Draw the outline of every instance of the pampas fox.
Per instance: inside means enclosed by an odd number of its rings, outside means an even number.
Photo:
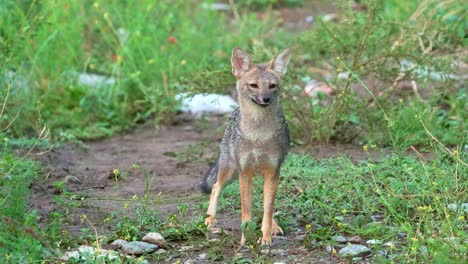
[[[249,54],[239,48],[234,48],[232,52],[232,73],[237,79],[237,90],[239,107],[233,112],[220,145],[220,153],[217,160],[204,177],[202,187],[205,192],[211,193],[209,205],[205,222],[209,229],[215,226],[216,220],[216,210],[219,197],[224,185],[235,175],[239,175],[242,216],[242,222],[251,220],[251,211],[253,184],[253,176],[260,173],[264,178],[264,210],[262,224],[262,238],[258,241],[263,245],[271,245],[271,236],[284,233],[273,218],[275,197],[277,192],[280,168],[287,154],[290,145],[289,130],[279,100],[281,85],[281,78],[285,73],[291,54],[291,49],[286,49],[268,63],[260,64],[254,64]],[[244,233],[241,239],[241,246],[245,243]]]

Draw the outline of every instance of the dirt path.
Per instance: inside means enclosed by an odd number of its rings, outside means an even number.
[[[186,122],[178,125],[157,130],[151,127],[142,127],[129,134],[116,136],[108,139],[85,143],[87,147],[66,145],[39,157],[46,167],[45,173],[47,177],[37,182],[33,188],[32,207],[37,209],[43,221],[48,221],[54,213],[61,212],[64,216],[63,225],[69,233],[79,235],[82,228],[89,228],[89,224],[81,219],[84,214],[93,223],[105,223],[104,219],[114,212],[122,212],[124,204],[136,196],[143,197],[147,186],[144,173],[133,168],[134,163],[146,169],[149,175],[155,175],[155,181],[150,187],[150,198],[159,201],[153,208],[164,218],[176,213],[179,205],[188,205],[188,217],[199,217],[205,215],[199,204],[208,201],[208,197],[200,192],[199,186],[202,176],[208,167],[208,160],[214,156],[222,132],[217,128],[223,121],[218,119],[206,123]],[[337,263],[339,260],[327,254],[324,250],[308,251],[296,240],[297,234],[287,234],[286,241],[281,247],[286,250],[288,256],[278,256],[275,260],[291,263]],[[316,158],[329,157],[346,154],[359,159],[367,155],[355,147],[343,146],[317,145],[311,148],[303,149],[298,152],[306,151]],[[232,232],[236,242],[240,235],[240,216],[223,212],[219,217],[219,226]],[[95,226],[99,234],[107,235],[115,228],[111,221],[108,225],[100,224]],[[198,252],[186,252],[186,257],[201,255],[200,249]],[[229,254],[235,254],[234,244],[232,248],[225,250]],[[117,178],[113,172],[117,168],[121,176]],[[57,201],[57,194],[61,194],[62,199]],[[291,256],[295,256],[293,261],[287,261]]]

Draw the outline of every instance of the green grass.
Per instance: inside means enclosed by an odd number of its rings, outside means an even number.
[[[35,163],[19,157],[15,155],[8,150],[8,139],[2,134],[0,134],[1,141],[0,150],[0,250],[0,262],[5,263],[30,263],[43,258],[43,255],[47,254],[48,250],[45,246],[49,246],[48,242],[45,242],[44,233],[39,226],[39,217],[35,211],[30,211],[28,204],[29,188],[33,181],[38,176],[39,168]]]
[[[308,230],[309,239],[305,241],[305,246],[322,248],[331,243],[331,235],[353,236],[358,235],[366,239],[377,239],[386,242],[394,242],[396,246],[391,248],[380,245],[372,248],[376,250],[387,250],[396,256],[395,261],[399,263],[441,263],[462,263],[466,261],[467,213],[448,210],[448,204],[466,202],[466,191],[468,187],[468,167],[444,153],[435,153],[432,160],[422,160],[415,155],[407,156],[395,152],[380,161],[363,161],[355,163],[344,157],[340,158],[316,160],[306,155],[291,154],[283,166],[276,202],[277,217],[287,233],[298,227]],[[221,211],[240,211],[238,183],[227,186],[220,201]],[[257,220],[261,222],[262,202],[262,185],[260,176],[255,184],[253,209]],[[374,222],[370,216],[383,214],[382,222]],[[407,239],[399,239],[398,234],[402,232],[407,233]],[[308,244],[307,241],[317,240],[319,244]],[[386,260],[374,257],[375,262]],[[466,153],[459,157],[466,160]],[[312,226],[316,226],[313,230],[309,230]]]
[[[320,14],[310,29],[302,33],[286,33],[269,8],[280,6],[302,6],[303,0],[251,0],[235,1],[241,18],[201,8],[201,1],[111,1],[53,1],[7,0],[0,3],[0,262],[23,263],[44,260],[56,261],[60,251],[83,243],[94,244],[97,239],[91,225],[78,237],[66,236],[60,225],[68,216],[63,212],[55,212],[39,225],[37,213],[28,208],[29,187],[41,171],[37,164],[15,154],[14,150],[35,147],[46,149],[56,143],[107,137],[145,122],[163,123],[172,121],[178,104],[172,96],[180,92],[225,92],[236,83],[230,71],[230,51],[237,45],[251,52],[255,61],[267,61],[284,47],[293,46],[295,50],[284,84],[283,103],[295,144],[318,142],[346,142],[386,149],[387,157],[377,162],[365,161],[354,163],[346,158],[315,160],[306,155],[290,155],[283,168],[280,192],[277,199],[278,217],[287,233],[298,227],[307,229],[306,247],[329,245],[331,235],[359,235],[364,238],[400,242],[394,249],[375,245],[374,251],[384,249],[397,256],[395,262],[431,263],[466,262],[467,213],[448,210],[447,204],[466,202],[467,177],[466,148],[468,126],[467,95],[462,82],[447,79],[435,80],[410,69],[403,79],[416,82],[420,94],[399,90],[393,85],[400,73],[400,62],[410,59],[417,67],[448,76],[456,70],[450,66],[466,47],[465,30],[467,25],[466,12],[459,1],[428,1],[423,5],[417,1],[359,1],[367,5],[367,12],[352,10],[349,1],[338,1],[340,22],[322,22]],[[187,205],[181,204],[178,213],[164,220],[161,214],[149,211],[147,196],[128,201],[133,205],[104,218],[116,225],[109,238],[139,239],[145,231],[161,231],[168,240],[199,244],[206,236],[203,214],[187,217]],[[304,79],[325,80],[311,68],[326,69],[332,77],[326,82],[337,91],[328,106],[313,103],[316,99],[303,96]],[[209,259],[221,261],[242,261],[223,257],[225,248],[234,245],[238,239],[227,235],[219,243],[203,242],[210,248]],[[77,83],[79,73],[99,74],[116,80],[114,84],[91,87]],[[221,204],[223,211],[239,211],[237,183],[226,188]],[[180,162],[198,162],[206,145],[204,141],[174,155]],[[63,192],[55,198],[57,203],[69,210],[81,204],[59,181],[55,187]],[[431,152],[431,159],[421,160],[417,155],[407,156],[405,150],[412,148]],[[380,85],[373,87],[363,83],[370,77],[377,79]],[[384,216],[382,223],[373,223],[371,216],[380,213]],[[337,78],[343,72],[352,72],[351,78]],[[254,207],[257,212],[262,209],[258,195]],[[401,231],[408,234],[406,240],[396,239]],[[255,261],[269,262],[264,256],[256,255]],[[255,193],[261,195],[259,178]],[[264,19],[258,19],[258,12],[264,12]],[[168,255],[154,257],[164,261]],[[52,245],[50,241],[61,241],[59,245]],[[375,257],[376,262],[389,262]]]
[[[167,121],[177,108],[173,95],[187,89],[186,82],[190,82],[190,75],[207,70],[228,70],[230,51],[234,46],[244,46],[257,37],[266,37],[271,27],[269,20],[259,21],[253,16],[248,16],[229,25],[225,14],[201,8],[200,2],[172,1],[138,1],[138,3],[107,1],[74,1],[65,3],[54,1],[10,1],[0,3],[0,47],[2,59],[0,65],[1,87],[11,85],[7,113],[0,122],[5,123],[19,113],[19,117],[7,132],[15,136],[34,136],[38,128],[38,120],[43,120],[49,129],[53,138],[61,140],[86,139],[108,136],[118,131],[131,128],[135,123],[152,120],[159,122]],[[88,87],[77,82],[78,73],[93,73],[115,78],[115,84],[98,87]],[[7,89],[1,89],[0,96],[6,96]]]

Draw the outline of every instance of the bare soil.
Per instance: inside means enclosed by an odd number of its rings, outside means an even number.
[[[63,225],[68,233],[79,236],[81,228],[90,228],[89,222],[82,221],[81,216],[85,214],[100,235],[110,235],[115,228],[111,221],[106,225],[104,219],[110,216],[112,212],[122,212],[124,203],[132,200],[135,195],[142,197],[147,187],[144,174],[141,170],[134,169],[132,165],[137,164],[146,169],[149,175],[155,175],[155,182],[151,186],[151,200],[159,202],[151,204],[163,219],[177,212],[177,207],[182,204],[189,205],[187,217],[204,217],[204,210],[200,205],[208,201],[208,196],[201,193],[199,186],[204,173],[208,168],[208,160],[216,155],[216,149],[223,132],[218,128],[225,119],[215,118],[210,121],[185,121],[174,126],[159,128],[148,126],[140,127],[130,134],[118,135],[108,139],[86,142],[86,146],[71,144],[53,149],[47,153],[37,156],[45,166],[44,177],[34,184],[31,205],[40,214],[42,221],[49,221],[55,211],[66,215]],[[286,234],[287,242],[279,247],[285,250],[289,256],[272,256],[273,260],[291,263],[339,263],[340,260],[326,253],[324,249],[309,251],[304,248],[301,241],[297,241],[297,234]],[[367,154],[360,147],[336,145],[316,145],[305,148],[292,150],[296,152],[306,152],[315,158],[327,158],[342,155],[347,155],[354,159],[368,158]],[[240,240],[240,216],[233,212],[220,212],[218,219],[218,226],[233,233],[234,241]],[[203,248],[178,254],[181,259],[192,259],[204,252]],[[181,158],[177,153],[189,153],[198,148],[203,149],[195,158]],[[226,254],[232,255],[236,254],[236,244],[226,250]],[[177,248],[185,244],[176,242],[173,248],[177,253]],[[60,195],[65,201],[56,199],[57,195],[65,192],[69,195]],[[116,178],[113,171],[118,168],[121,176]],[[192,263],[210,263],[200,261]],[[58,183],[63,183],[63,187]]]

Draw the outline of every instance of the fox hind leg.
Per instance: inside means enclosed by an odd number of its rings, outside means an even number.
[[[220,194],[225,184],[229,182],[232,177],[234,173],[234,169],[228,166],[220,166],[218,170],[217,179],[216,183],[212,187],[209,205],[207,212],[208,217],[204,220],[209,230],[215,227],[216,221],[216,216],[217,206],[219,199]]]

